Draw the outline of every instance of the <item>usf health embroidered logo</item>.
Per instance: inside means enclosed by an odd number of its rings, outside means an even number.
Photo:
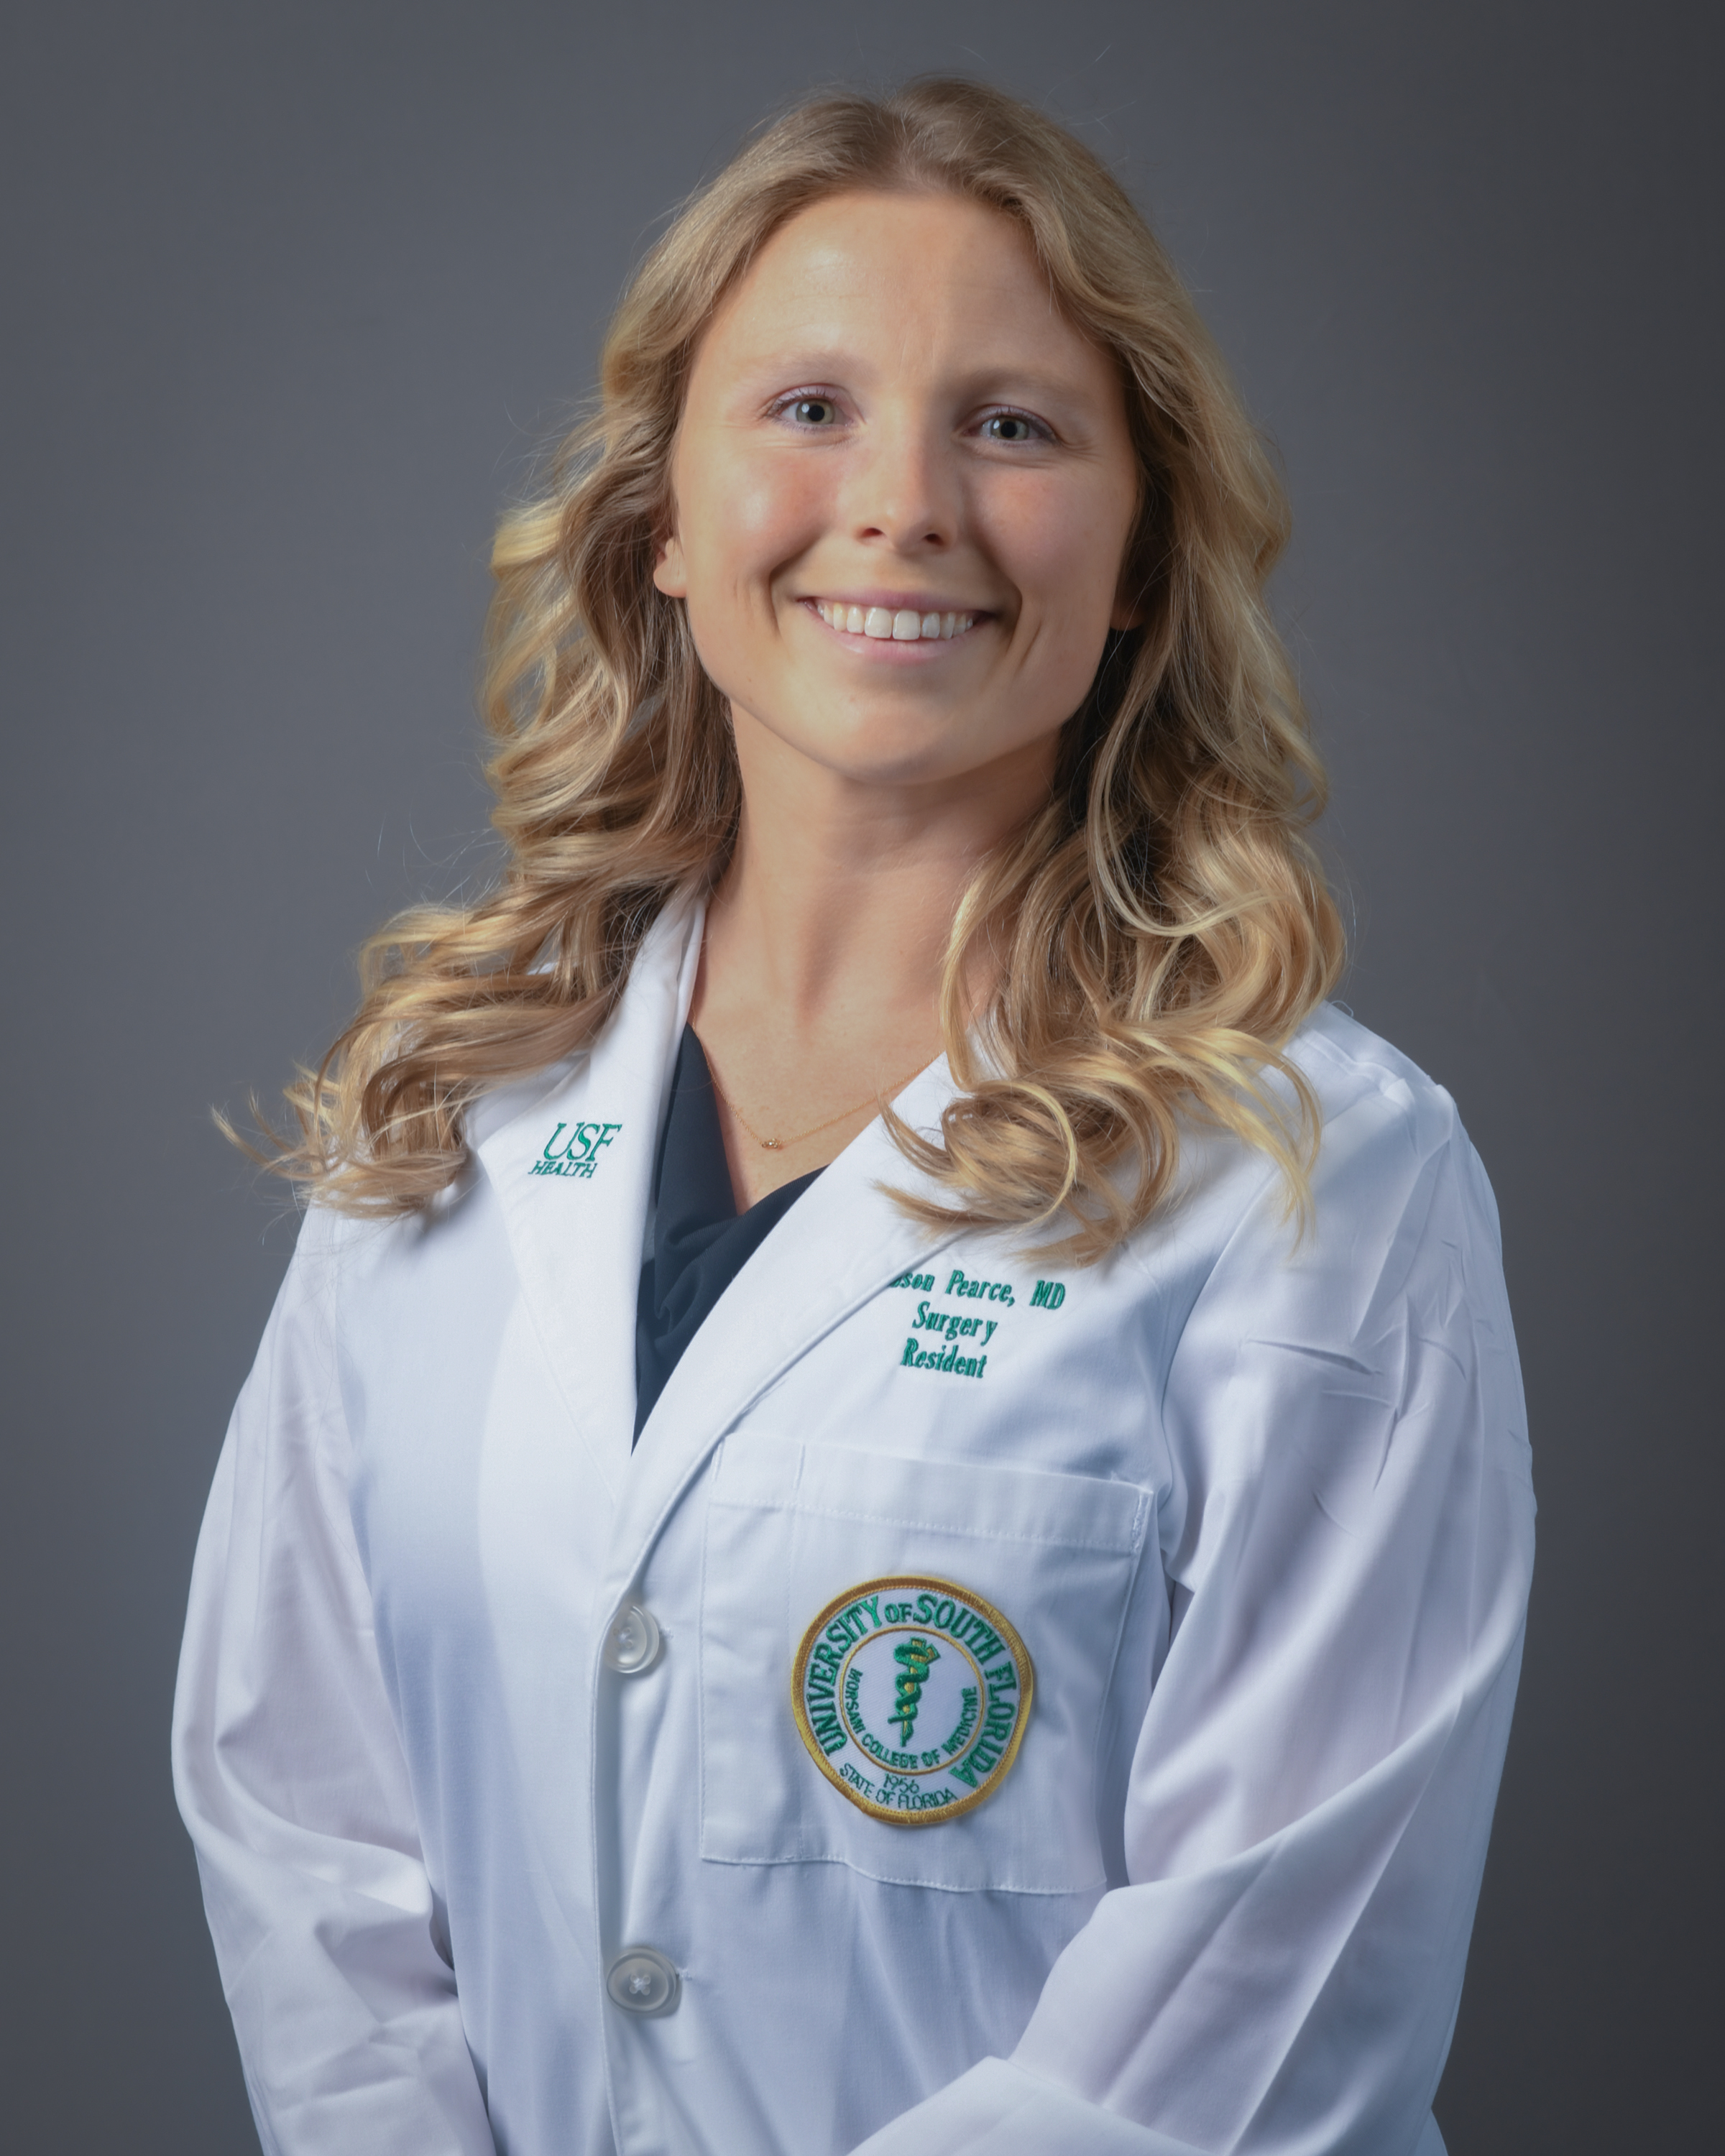
[[[802,1639],[793,1671],[793,1701],[799,1734],[821,1772],[851,1801],[874,1816],[899,1825],[936,1824],[970,1809],[992,1793],[1013,1764],[1031,1707],[1034,1672],[1014,1628],[989,1603],[949,1581],[909,1575],[872,1580],[846,1591],[817,1614]]]
[[[619,1122],[588,1122],[568,1123],[560,1122],[529,1171],[533,1175],[592,1178],[602,1149],[609,1146],[623,1126]]]

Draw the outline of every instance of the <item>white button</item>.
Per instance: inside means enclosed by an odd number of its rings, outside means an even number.
[[[632,1676],[643,1673],[655,1666],[662,1651],[662,1634],[651,1612],[636,1603],[626,1603],[618,1610],[606,1635],[603,1658],[607,1667],[621,1675]]]
[[[649,1946],[629,1946],[621,1950],[611,1961],[607,1972],[607,1990],[613,2002],[628,2012],[650,2018],[674,2013],[680,1999],[680,1974],[665,1956]]]

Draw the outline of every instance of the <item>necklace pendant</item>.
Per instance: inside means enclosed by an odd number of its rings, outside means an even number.
[[[762,1149],[777,1151],[783,1149],[780,1142],[774,1138],[760,1139],[759,1142]]]

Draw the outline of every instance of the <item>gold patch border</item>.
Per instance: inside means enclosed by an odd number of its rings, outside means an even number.
[[[1010,1774],[1031,1714],[1036,1686],[1034,1665],[1018,1630],[993,1604],[961,1584],[934,1575],[893,1575],[867,1580],[841,1593],[828,1603],[806,1628],[793,1662],[791,1681],[792,1705],[797,1728],[807,1751],[822,1774],[855,1808],[889,1825],[906,1827],[941,1825],[989,1799]],[[1012,1650],[1020,1680],[1021,1708],[999,1768],[984,1785],[949,1806],[913,1813],[892,1810],[861,1795],[839,1775],[815,1738],[803,1705],[803,1682],[808,1661],[820,1634],[839,1611],[866,1595],[906,1589],[933,1590],[963,1599],[973,1611],[984,1614]]]

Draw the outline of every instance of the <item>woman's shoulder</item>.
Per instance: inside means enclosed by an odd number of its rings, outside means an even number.
[[[1326,1124],[1362,1106],[1375,1108],[1383,1122],[1409,1132],[1452,1131],[1461,1127],[1455,1102],[1444,1087],[1405,1054],[1361,1023],[1343,1006],[1325,1002],[1311,1012],[1284,1051],[1312,1090]]]
[[[1333,1003],[1312,1013],[1286,1051],[1313,1091],[1321,1118],[1312,1178],[1313,1198],[1320,1209],[1351,1193],[1356,1208],[1375,1184],[1386,1206],[1403,1190],[1407,1207],[1440,1183],[1449,1185],[1496,1244],[1499,1222],[1490,1185],[1453,1096],[1419,1064]]]
[[[477,1094],[465,1111],[462,1132],[469,1158],[461,1171],[420,1208],[391,1213],[353,1210],[316,1196],[306,1204],[298,1235],[295,1259],[303,1264],[331,1265],[351,1270],[379,1262],[470,1209],[469,1202],[479,1177],[477,1163],[480,1149],[516,1120],[566,1085],[585,1056],[586,1050],[492,1086]]]
[[[1351,1252],[1355,1264],[1428,1225],[1434,1203],[1466,1228],[1466,1240],[1497,1247],[1499,1222],[1490,1186],[1450,1094],[1414,1061],[1337,1005],[1326,1003],[1310,1015],[1283,1050],[1285,1060],[1304,1082],[1316,1119],[1303,1194],[1296,1194],[1281,1163],[1231,1131],[1193,1130],[1185,1146],[1182,1232],[1217,1261],[1225,1249],[1256,1250],[1265,1258],[1272,1243],[1297,1263],[1299,1251]],[[1264,1080],[1291,1132],[1296,1129],[1301,1105],[1286,1073],[1271,1070]]]
[[[1399,1188],[1411,1196],[1441,1171],[1460,1179],[1489,1213],[1494,1236],[1497,1221],[1488,1185],[1452,1096],[1409,1057],[1337,1005],[1326,1003],[1312,1014],[1289,1044],[1285,1054],[1310,1089],[1317,1113],[1317,1148],[1311,1178],[1312,1199],[1321,1213],[1349,1197],[1355,1207],[1375,1193],[1379,1206],[1394,1204]]]

